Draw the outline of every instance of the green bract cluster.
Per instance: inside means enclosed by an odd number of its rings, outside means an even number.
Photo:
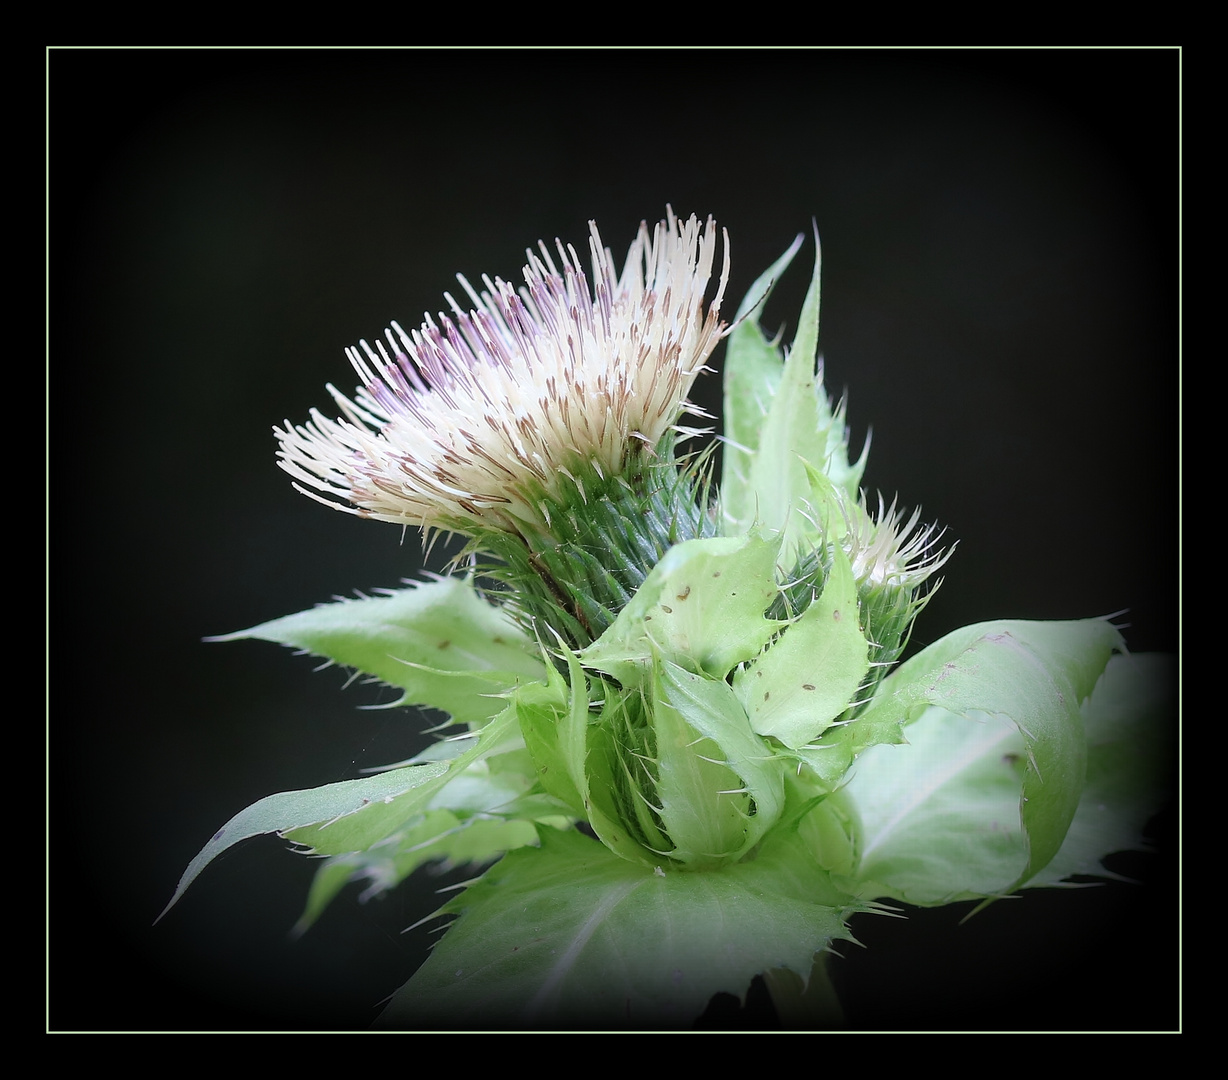
[[[817,962],[855,914],[886,898],[924,905],[995,898],[1078,874],[1104,874],[1100,857],[1133,845],[1153,809],[1173,667],[1166,658],[1124,657],[1120,633],[1104,619],[1057,623],[998,621],[962,628],[897,665],[945,553],[917,517],[866,504],[860,487],[867,452],[851,461],[843,407],[828,400],[817,361],[819,262],[788,354],[760,331],[761,304],[800,247],[801,239],[749,291],[727,340],[723,476],[713,492],[706,459],[678,457],[674,429],[649,444],[626,438],[621,470],[576,468],[547,491],[521,481],[515,498],[541,518],[534,530],[487,526],[472,496],[474,571],[366,599],[338,602],[228,636],[279,641],[365,673],[403,691],[402,701],[446,712],[452,724],[427,752],[370,777],[262,799],[226,824],[188,867],[172,903],[220,851],[251,835],[275,832],[323,862],[299,926],[305,930],[347,883],[362,882],[370,896],[390,889],[427,861],[494,865],[439,911],[455,919],[423,966],[386,1008],[381,1024],[417,1028],[446,1015],[450,1024],[689,1026],[717,991],[741,996],[760,973],[783,1003],[823,973]],[[637,301],[651,314],[661,298],[645,285]]]

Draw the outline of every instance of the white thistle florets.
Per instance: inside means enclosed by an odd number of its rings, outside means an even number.
[[[473,307],[467,312],[447,293],[452,315],[427,316],[422,327],[409,335],[395,322],[373,349],[364,341],[346,351],[363,384],[352,399],[328,387],[343,415],[334,421],[313,410],[307,425],[277,428],[280,464],[303,493],[337,509],[398,524],[455,531],[540,529],[550,521],[541,497],[560,499],[565,478],[618,476],[635,455],[651,451],[685,411],[700,413],[684,399],[726,329],[718,317],[729,270],[728,235],[717,295],[705,311],[704,298],[715,258],[715,222],[679,221],[672,211],[653,229],[642,223],[619,278],[594,223],[590,223],[593,290],[574,248],[557,241],[558,266],[544,243],[529,253],[522,288],[484,277],[480,294],[458,275]]]
[[[886,508],[881,493],[878,497],[878,514],[872,517],[863,503],[859,502],[850,514],[845,506],[845,519],[848,530],[846,543],[856,581],[876,587],[885,585],[916,590],[947,562],[955,548],[941,549],[937,546],[943,532],[934,525],[919,526],[921,510],[917,508],[905,521],[905,511],[898,509],[895,500]]]

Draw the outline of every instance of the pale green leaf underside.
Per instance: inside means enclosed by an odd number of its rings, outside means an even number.
[[[1171,794],[1169,772],[1174,761],[1177,719],[1177,657],[1163,654],[1114,655],[1083,710],[1088,756],[1086,780],[1079,805],[1066,837],[1056,857],[1026,884],[1030,886],[1053,885],[1073,875],[1110,876],[1100,861],[1108,854],[1143,847],[1142,831]]]
[[[1014,724],[1003,717],[991,715],[962,716],[932,707],[906,727],[907,744],[873,746],[858,758],[839,797],[852,805],[861,825],[853,889],[871,897],[889,896],[922,906],[997,894],[1012,887],[1022,873],[1029,857],[1020,819],[1020,792],[1025,759],[1024,738]]]
[[[529,1027],[567,1025],[665,1028],[689,1027],[717,991],[743,996],[753,976],[770,968],[787,968],[807,978],[815,955],[836,938],[848,937],[843,924],[855,903],[833,890],[824,874],[797,845],[778,845],[755,859],[717,871],[660,873],[625,861],[579,833],[545,833],[540,849],[523,848],[510,853],[445,910],[462,913],[418,972],[396,995],[378,1022],[381,1027],[416,1029],[440,1023]]]
[[[966,718],[985,714],[1007,716],[1023,737],[1023,752],[1028,764],[1022,784],[1021,817],[1029,856],[1007,892],[1030,878],[1056,856],[1079,803],[1085,777],[1086,749],[1080,708],[1106,667],[1111,653],[1122,646],[1120,633],[1104,619],[1072,622],[1004,621],[978,624],[954,631],[898,668],[884,682],[872,705],[850,727],[903,724],[904,737],[911,740],[911,726],[931,705]]]

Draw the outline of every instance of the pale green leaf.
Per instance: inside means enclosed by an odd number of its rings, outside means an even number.
[[[533,760],[538,781],[546,791],[583,816],[586,812],[585,799],[581,792],[586,786],[584,773],[586,717],[581,714],[578,727],[570,724],[571,695],[583,694],[586,685],[581,671],[578,683],[573,676],[570,689],[559,673],[551,667],[546,683],[528,687],[512,696],[523,738]],[[582,708],[587,712],[588,701],[585,695]]]
[[[331,903],[361,870],[359,862],[360,853],[326,859],[313,877],[304,910],[290,933],[295,937],[301,936],[317,921]]]
[[[525,687],[514,698],[524,739],[536,765],[538,779],[544,789],[583,816],[603,843],[621,858],[649,866],[654,856],[638,843],[621,822],[614,795],[620,779],[615,770],[614,754],[610,752],[608,725],[590,723],[591,709],[601,703],[590,701],[590,683],[574,652],[567,650],[563,653],[568,667],[568,681],[552,669],[546,685]]]
[[[750,718],[751,727],[760,735],[775,737],[792,749],[804,746],[820,736],[849,706],[869,668],[869,645],[859,626],[857,589],[847,555],[838,547],[833,550],[833,564],[823,591],[759,658],[736,672],[732,686]]]
[[[653,703],[651,724],[656,738],[656,782],[654,795],[661,824],[672,845],[668,857],[691,867],[716,865],[740,853],[746,845],[751,818],[750,799],[737,775],[723,762],[717,743],[699,736],[662,694]]]
[[[1013,888],[1028,862],[1028,852],[1020,818],[1020,794],[1026,761],[1024,739],[1016,725],[1004,717],[990,714],[959,715],[932,707],[906,726],[907,745],[876,745],[861,755],[850,771],[850,779],[837,798],[850,804],[860,824],[854,874],[866,896],[890,896],[923,906],[1000,894]]]
[[[696,539],[677,544],[668,551],[606,632],[578,655],[584,665],[614,676],[628,686],[648,676],[655,651],[686,668],[722,678],[739,662],[754,657],[781,624],[763,616],[776,594],[775,572],[778,541],[755,535]]]
[[[777,344],[767,340],[760,328],[762,310],[774,286],[802,245],[804,237],[800,234],[789,249],[751,287],[738,311],[734,327],[727,340],[724,370],[724,460],[720,489],[722,531],[727,535],[742,535],[750,530],[758,516],[756,495],[750,480],[750,467],[759,445],[764,422],[783,374],[783,356]]]
[[[332,855],[367,849],[403,827],[410,819],[428,808],[454,809],[450,796],[455,795],[456,809],[471,812],[475,785],[467,782],[470,769],[489,758],[516,752],[523,747],[515,707],[507,706],[500,714],[478,731],[456,741],[467,747],[462,753],[448,760],[409,767],[436,770],[406,799],[373,801],[353,813],[280,830],[285,838],[315,854]],[[478,798],[489,794],[486,770],[480,770],[475,780],[481,793]],[[508,796],[502,792],[493,797],[504,802]],[[394,775],[405,770],[399,769],[382,775]]]
[[[1102,865],[1102,858],[1114,852],[1145,848],[1143,829],[1173,793],[1170,787],[1176,740],[1178,695],[1176,657],[1164,654],[1114,655],[1083,710],[1088,752],[1087,776],[1081,800],[1060,851],[1042,871],[1026,883],[1030,886],[1053,885],[1073,875],[1115,877]]]
[[[507,855],[443,911],[459,915],[417,974],[395,996],[377,1026],[406,1029],[438,1026],[537,1028],[571,1024],[635,1029],[689,1027],[718,991],[743,997],[754,975],[781,967],[808,978],[816,954],[847,933],[843,922],[858,904],[836,891],[800,845],[786,842],[761,852],[755,860],[712,871],[667,873],[630,864],[578,832],[543,834],[541,848],[522,848]]]
[[[538,648],[503,610],[479,597],[470,580],[446,577],[377,597],[342,600],[211,640],[230,641],[254,638],[286,644],[360,671],[405,691],[399,703],[434,706],[464,722],[482,722],[505,707],[498,696],[525,682],[544,679],[545,671]]]
[[[367,885],[359,900],[365,900],[382,894],[393,888],[419,867],[430,862],[439,862],[445,867],[484,864],[519,846],[537,843],[537,832],[531,821],[479,816],[462,818],[449,811],[432,809],[400,833],[370,849],[326,858],[314,877],[305,909],[292,931],[297,935],[306,931],[347,884],[357,882]]]
[[[865,453],[855,465],[848,462],[846,432],[842,407],[833,409],[825,391],[817,351],[819,321],[821,260],[816,241],[816,257],[812,280],[805,299],[794,344],[785,358],[783,371],[762,424],[759,442],[748,462],[738,463],[745,475],[748,492],[742,501],[754,499],[755,523],[766,531],[783,534],[782,561],[788,566],[822,535],[807,515],[810,486],[806,468],[807,463],[823,471],[833,483],[855,497],[865,462]],[[726,520],[726,531],[735,531]]]
[[[428,763],[306,790],[278,793],[259,800],[235,816],[216,833],[188,866],[170,902],[159,917],[164,916],[207,865],[222,852],[243,840],[262,834],[281,833],[321,823],[338,824],[369,809],[396,807],[391,813],[401,813],[405,804],[404,797],[442,777],[449,770],[446,763]]]
[[[689,847],[698,854],[738,857],[752,848],[777,821],[784,807],[783,774],[786,763],[774,755],[770,746],[753,731],[744,710],[726,680],[693,674],[661,657],[658,664],[655,691],[658,754],[660,759],[662,816],[672,841],[682,847],[682,837],[714,828],[718,821],[726,833],[705,845],[692,840]],[[667,779],[672,779],[680,769],[677,758],[694,757],[697,769],[715,770],[716,792],[701,787],[694,802],[686,807],[668,791]],[[672,747],[663,745],[662,717],[668,717],[676,737]],[[680,817],[687,813],[696,820],[688,829],[681,826]],[[735,819],[730,813],[730,807],[739,810]]]
[[[1021,790],[1021,818],[1029,855],[1010,891],[1052,861],[1066,835],[1083,790],[1086,762],[1086,747],[1080,709],[1103,672],[1113,650],[1123,647],[1119,632],[1104,619],[1073,622],[1006,621],[977,624],[951,633],[902,665],[883,681],[873,703],[848,729],[867,724],[867,732],[887,731],[902,722],[905,737],[911,740],[910,724],[934,705],[964,718],[988,714],[1008,717],[1023,737],[1022,751],[1027,763]]]

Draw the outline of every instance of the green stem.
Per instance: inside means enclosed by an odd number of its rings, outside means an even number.
[[[843,1012],[828,971],[826,959],[827,953],[816,956],[807,984],[794,970],[783,968],[773,969],[764,973],[764,981],[770,994],[782,1027],[789,1030],[828,1031],[844,1030],[845,1026]]]

